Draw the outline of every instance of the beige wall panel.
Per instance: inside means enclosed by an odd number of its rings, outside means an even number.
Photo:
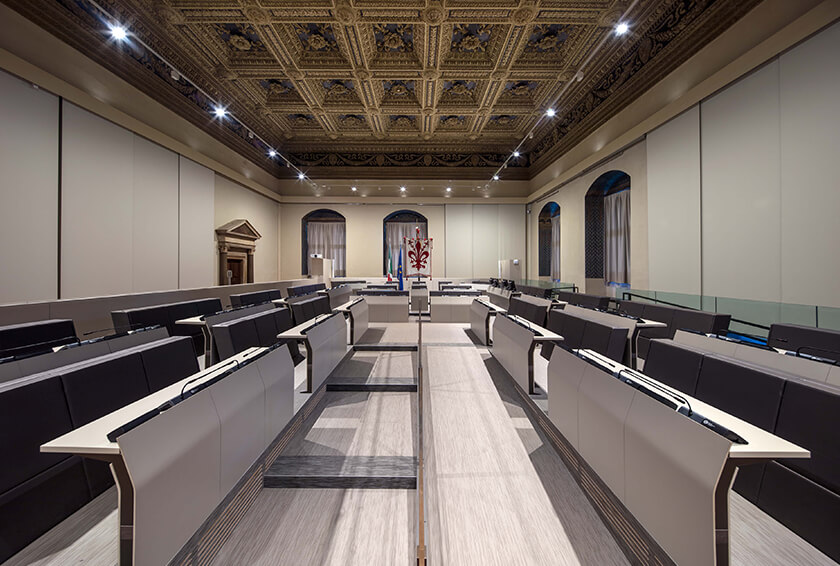
[[[498,217],[499,259],[519,259],[522,276],[527,273],[527,263],[525,242],[526,236],[526,217],[524,205],[499,204],[498,209],[499,213]]]
[[[178,259],[179,217],[178,208],[179,172],[178,155],[135,134],[134,140],[133,215],[133,251],[132,256],[133,292],[139,292],[177,289],[178,285]]]
[[[703,294],[770,301],[778,301],[781,297],[780,229],[779,128],[779,63],[775,61],[701,104],[702,152],[702,238]]]
[[[58,149],[59,103],[58,98],[0,71],[0,177],[0,265],[0,304],[57,298],[58,210]]]
[[[303,216],[315,210],[325,208],[342,214],[346,221],[347,246],[346,253],[348,277],[362,277],[383,276],[383,222],[386,215],[399,210],[410,210],[427,217],[429,237],[433,238],[432,263],[433,276],[442,277],[444,273],[446,253],[445,238],[445,214],[443,205],[405,206],[378,204],[364,205],[342,204],[328,204],[283,204],[281,208],[281,230],[280,243],[283,262],[281,268],[281,278],[301,278],[301,223]],[[393,257],[395,271],[398,258]]]
[[[599,176],[611,170],[625,171],[631,178],[631,286],[644,290],[649,286],[648,277],[647,162],[645,142],[641,142],[630,147],[610,161],[565,185],[556,193],[533,203],[527,219],[528,227],[528,268],[529,278],[538,279],[538,232],[537,227],[539,210],[549,201],[555,201],[561,208],[561,271],[563,281],[576,284],[583,291],[585,287],[585,245],[584,200],[586,192]]]
[[[472,229],[472,205],[468,204],[445,205],[446,225],[446,237],[450,245],[446,249],[446,277],[472,277],[473,234]]]
[[[498,261],[499,257],[499,214],[498,205],[472,205],[472,239],[473,243],[472,266],[472,277],[480,278],[495,277],[499,275]]]
[[[840,23],[835,25],[780,57],[781,160],[781,301],[786,302],[840,307],[840,295],[836,292],[840,277],[840,256],[836,250],[840,235],[840,224],[836,221],[840,206],[840,192],[837,182],[837,161],[840,154],[840,112],[837,107],[840,90],[840,73],[836,72],[840,50]]]
[[[133,283],[132,239],[133,217],[134,134],[76,106],[65,102],[63,106],[61,246],[62,265],[61,282],[61,298],[89,297],[132,292]]]
[[[695,106],[647,135],[648,209],[649,235],[650,287],[655,290],[694,294],[701,293],[700,193],[700,117],[699,106]]]
[[[232,220],[241,218],[250,221],[262,236],[256,243],[255,260],[255,282],[274,281],[278,279],[278,203],[260,195],[218,174],[215,177],[215,224],[216,228]],[[216,254],[214,274],[218,269],[218,254]]]
[[[215,210],[214,204],[215,190],[215,179],[213,171],[180,155],[179,174],[179,258],[179,288],[209,287],[216,284]]]

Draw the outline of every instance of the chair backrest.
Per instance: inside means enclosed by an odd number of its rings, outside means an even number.
[[[789,324],[772,324],[768,336],[768,346],[800,352],[820,357],[836,360],[840,360],[840,331]]]
[[[650,346],[644,367],[645,374],[665,384],[694,397],[704,356],[703,352],[679,344],[669,339],[655,339],[650,341]]]

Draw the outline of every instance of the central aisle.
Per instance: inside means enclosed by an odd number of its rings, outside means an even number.
[[[429,564],[462,565],[599,565],[628,564],[624,555],[560,459],[523,410],[519,396],[504,371],[485,349],[454,344],[450,346],[427,346],[424,353],[424,418]],[[428,335],[426,329],[434,333],[436,324],[424,325],[424,344]]]

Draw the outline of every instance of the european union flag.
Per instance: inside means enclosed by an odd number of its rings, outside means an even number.
[[[399,259],[398,264],[397,276],[399,281],[399,290],[403,291],[403,278],[402,255],[402,249],[400,249]]]

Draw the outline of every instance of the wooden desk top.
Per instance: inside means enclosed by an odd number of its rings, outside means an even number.
[[[557,334],[550,330],[540,326],[528,320],[517,315],[507,315],[511,318],[525,325],[525,326],[538,333],[534,337],[534,341],[563,341],[564,339],[561,335]]]
[[[781,458],[810,458],[810,452],[801,447],[688,395],[670,387],[650,377],[646,376],[663,388],[687,400],[693,410],[713,421],[731,430],[746,440],[749,444],[740,444],[732,443],[729,453],[729,459],[760,460],[767,460]],[[613,371],[628,370],[633,370],[596,352],[589,350],[584,350],[587,355]]]
[[[304,340],[306,337],[305,331],[335,313],[331,313],[329,314],[321,314],[284,332],[277,335],[277,338],[283,340]]]
[[[119,427],[152,410],[180,394],[185,384],[197,378],[190,386],[196,386],[230,368],[235,360],[241,362],[266,350],[266,348],[253,347],[208,368],[134,402],[42,445],[40,451],[46,453],[65,453],[83,455],[120,455],[118,443],[107,440],[107,434]]]
[[[206,325],[206,319],[201,315],[190,317],[185,319],[177,320],[176,323],[177,324],[191,325],[202,326]]]
[[[350,312],[350,307],[360,301],[364,301],[364,297],[356,297],[333,309],[333,311],[342,312]]]

